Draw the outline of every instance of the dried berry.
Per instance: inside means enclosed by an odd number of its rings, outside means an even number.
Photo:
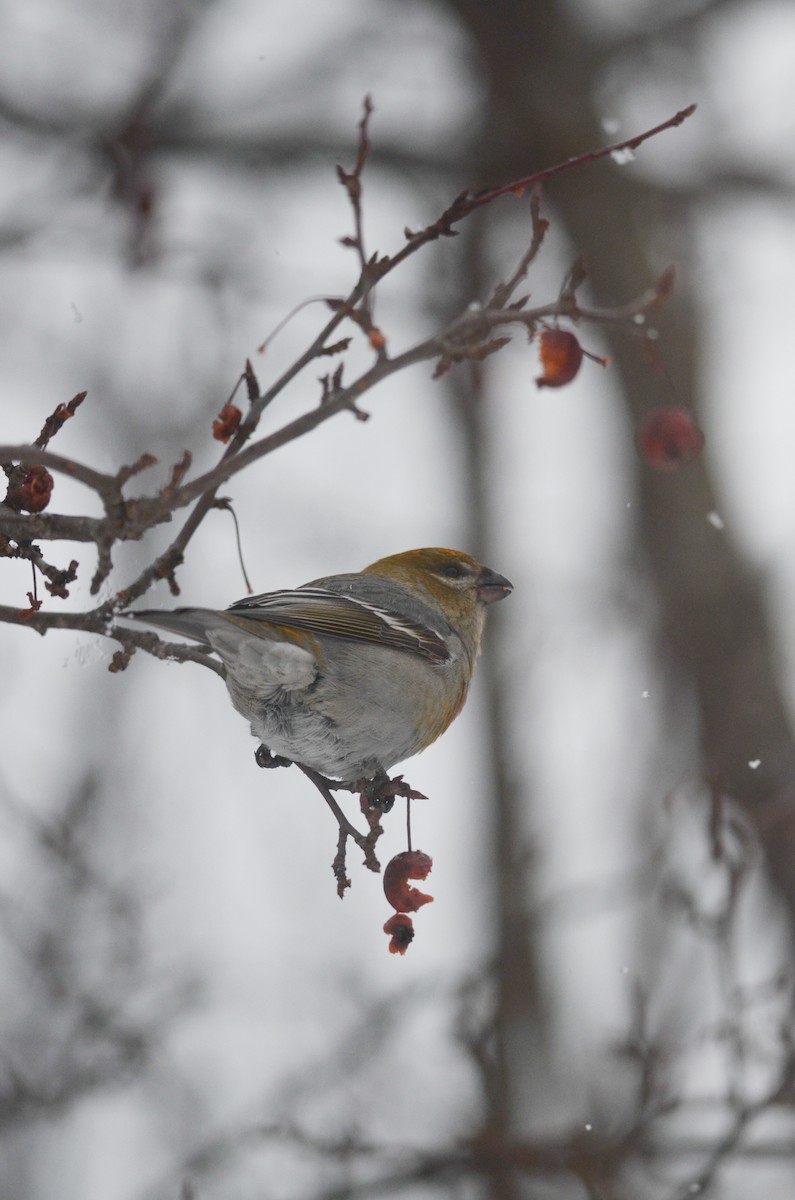
[[[382,930],[390,936],[389,953],[404,955],[414,936],[413,922],[410,917],[401,913],[395,913],[384,925]]]
[[[693,460],[699,455],[704,445],[704,436],[687,410],[680,407],[672,406],[654,409],[643,418],[637,430],[637,444],[639,453],[646,463],[657,470],[675,471]]]
[[[542,330],[539,340],[541,365],[544,373],[535,379],[538,387],[560,387],[572,381],[579,371],[583,356],[583,350],[576,336],[571,332],[557,328]]]
[[[409,886],[409,879],[425,880],[432,867],[432,858],[421,851],[405,851],[393,857],[384,870],[383,886],[387,900],[398,913],[414,912],[427,903],[432,901],[433,897]]]
[[[241,410],[231,402],[227,402],[222,409],[213,423],[213,437],[217,440],[227,443],[236,432],[240,424],[242,415]]]
[[[24,474],[19,481],[10,485],[6,497],[6,502],[9,506],[17,511],[25,511],[36,513],[43,511],[49,503],[54,483],[53,478],[46,468],[40,465],[33,465],[27,468],[23,468]]]

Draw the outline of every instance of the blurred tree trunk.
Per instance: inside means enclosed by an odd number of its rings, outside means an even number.
[[[493,999],[490,1053],[480,1060],[485,1098],[484,1135],[496,1139],[525,1132],[536,1115],[535,1104],[543,1102],[548,1108],[553,1082],[547,1071],[546,1046],[548,1026],[545,990],[533,913],[535,907],[532,880],[533,842],[528,815],[534,812],[527,779],[523,777],[511,747],[511,723],[505,679],[509,677],[511,658],[504,635],[508,625],[498,611],[486,632],[489,647],[478,667],[485,702],[483,714],[487,771],[488,873],[493,885]],[[456,423],[463,436],[463,468],[470,546],[478,559],[489,564],[496,560],[489,517],[489,500],[494,491],[491,437],[493,412],[486,403],[486,374],[478,362],[466,369],[454,371],[445,377]],[[464,248],[453,309],[459,312],[462,297],[481,296],[494,279],[485,242],[486,221],[482,212],[469,221],[458,237]],[[490,1194],[497,1200],[517,1200],[525,1193],[519,1180],[507,1169],[490,1177]]]

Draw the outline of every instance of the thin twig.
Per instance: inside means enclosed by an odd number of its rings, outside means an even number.
[[[315,786],[331,810],[339,826],[340,838],[333,868],[338,882],[338,893],[341,898],[348,883],[345,874],[345,838],[351,838],[364,854],[364,866],[377,873],[381,871],[380,864],[374,850],[375,844],[380,834],[380,828],[376,831],[371,823],[369,834],[363,834],[350,822],[332,794],[331,787],[344,787],[348,790],[352,790],[349,785],[340,784],[330,780],[311,768],[297,763],[298,768]]]
[[[472,198],[476,206],[490,203],[495,199],[507,194],[516,194],[529,187],[538,185],[545,180],[559,175],[573,168],[593,162],[605,157],[637,150],[643,143],[665,131],[679,126],[696,112],[697,104],[692,103],[663,122],[644,132],[619,142],[594,150],[590,150],[571,157],[555,165],[496,188],[487,189],[478,193]]]

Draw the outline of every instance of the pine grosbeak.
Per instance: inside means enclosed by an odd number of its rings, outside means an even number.
[[[252,733],[270,753],[348,782],[368,780],[426,748],[445,731],[464,705],[479,649],[486,606],[512,592],[512,583],[463,552],[428,547],[385,557],[358,572],[319,578],[295,590],[276,591],[240,600],[224,611],[196,608],[126,614],[207,645],[221,657],[233,706],[251,722]]]

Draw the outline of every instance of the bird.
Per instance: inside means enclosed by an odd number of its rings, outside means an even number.
[[[231,700],[261,744],[257,761],[266,766],[294,763],[349,784],[383,778],[390,768],[424,750],[445,731],[464,706],[478,655],[486,608],[512,592],[511,582],[462,551],[433,547],[406,551],[379,559],[360,571],[315,579],[293,590],[279,590],[243,598],[224,610],[193,607],[129,612],[123,615],[202,644],[221,659]]]

